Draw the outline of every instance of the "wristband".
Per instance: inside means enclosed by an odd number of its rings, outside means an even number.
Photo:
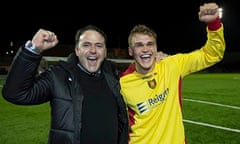
[[[38,48],[33,44],[32,43],[29,39],[25,44],[25,48],[33,53],[38,54],[36,55],[40,55],[40,49]]]

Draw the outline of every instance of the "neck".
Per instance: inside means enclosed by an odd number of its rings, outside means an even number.
[[[138,64],[134,66],[136,67],[135,68],[138,73],[142,74],[146,74],[152,71],[153,71],[155,64],[148,68],[144,68],[142,67]]]
[[[90,72],[79,63],[77,64],[78,66],[82,71],[90,76],[99,77],[101,73],[101,70],[100,69],[95,72]]]

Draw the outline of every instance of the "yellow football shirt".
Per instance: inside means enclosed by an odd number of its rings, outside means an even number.
[[[211,66],[221,60],[224,54],[225,48],[225,42],[223,36],[223,26],[221,28],[215,31],[208,31],[208,39],[205,45],[200,49],[189,53],[172,55],[157,63],[151,72],[147,74],[140,74],[136,72],[133,63],[120,79],[121,88],[121,92],[127,105],[129,116],[130,127],[129,138],[129,144],[182,144],[186,143],[185,138],[182,113],[181,94],[181,82],[184,76]]]

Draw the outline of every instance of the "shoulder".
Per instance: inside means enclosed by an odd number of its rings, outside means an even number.
[[[112,75],[118,79],[120,75],[120,72],[117,67],[116,63],[110,60],[105,60],[103,61],[102,70],[107,73]]]

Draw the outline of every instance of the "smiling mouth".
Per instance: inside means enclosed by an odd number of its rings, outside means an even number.
[[[141,55],[140,58],[143,60],[149,60],[150,59],[152,55],[148,54],[143,54],[145,55]]]

